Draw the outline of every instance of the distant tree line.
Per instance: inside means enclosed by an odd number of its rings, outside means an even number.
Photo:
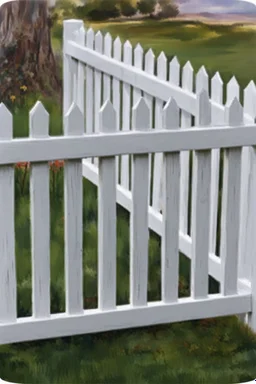
[[[87,18],[89,20],[99,21],[122,16],[127,17],[131,17],[138,13],[142,15],[148,16],[152,18],[161,19],[175,17],[179,14],[179,10],[177,5],[175,4],[174,0],[140,0],[136,2],[131,0],[87,0],[85,4],[80,6],[76,6],[76,12],[79,17]]]

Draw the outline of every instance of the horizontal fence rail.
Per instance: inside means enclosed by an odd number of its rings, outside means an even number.
[[[76,137],[51,137],[44,139],[39,138],[35,139],[14,139],[10,142],[0,140],[0,149],[1,153],[0,162],[1,165],[26,161],[37,162],[45,161],[49,159],[53,160],[62,158],[71,159],[98,157],[105,157],[126,154],[141,154],[150,153],[173,152],[188,150],[203,150],[219,148],[229,148],[245,146],[256,146],[256,125],[249,126],[204,128],[189,130],[140,132],[139,129],[135,132],[123,132],[103,134],[83,135]],[[46,147],[48,152],[44,152]]]

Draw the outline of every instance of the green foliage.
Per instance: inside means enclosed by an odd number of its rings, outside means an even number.
[[[117,1],[115,0],[95,0],[87,2],[84,6],[78,6],[76,9],[76,14],[83,18],[87,18],[89,20],[97,21],[101,21],[106,20],[110,18],[115,18],[119,16],[120,16],[120,11],[117,5]]]
[[[157,3],[157,1],[155,0],[139,0],[141,1],[137,2],[137,7],[138,11],[142,14],[150,14],[154,12],[155,7]]]
[[[122,15],[126,17],[130,17],[136,14],[137,10],[131,3],[129,0],[124,0],[120,2],[120,11]]]
[[[161,7],[161,11],[158,13],[158,17],[163,18],[161,19],[169,18],[173,18],[178,16],[179,14],[179,9],[177,5],[172,2],[174,1],[166,0],[160,0],[158,2]]]

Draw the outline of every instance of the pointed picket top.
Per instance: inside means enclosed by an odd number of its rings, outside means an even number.
[[[155,57],[154,53],[152,49],[149,49],[145,55],[145,70],[147,73],[154,74],[154,67]]]
[[[246,87],[245,86],[244,92],[256,92],[256,86],[253,80],[251,80]]]
[[[141,131],[143,130],[144,131],[149,130],[150,126],[150,111],[148,106],[144,98],[140,96],[140,98],[132,110],[132,125],[133,129]]]
[[[116,113],[115,109],[109,99],[103,104],[99,112],[99,127],[100,132],[108,133],[115,132],[116,130]]]
[[[100,53],[102,52],[103,46],[103,36],[101,32],[99,31],[98,31],[95,36],[95,50]]]
[[[135,48],[134,51],[135,53],[139,54],[143,54],[143,50],[142,46],[138,43]]]
[[[137,44],[135,49],[134,52],[134,61],[135,67],[142,69],[143,59],[143,50],[140,44]]]
[[[86,31],[83,25],[78,29],[78,30],[74,32],[75,37],[75,41],[80,44],[84,45],[85,43]]]
[[[256,86],[254,82],[252,81],[250,81],[250,82],[244,90],[244,112],[249,115],[254,119],[255,119],[256,115]]]
[[[198,94],[197,95],[197,101],[196,120],[196,125],[199,126],[209,126],[211,123],[211,104],[209,98],[208,92],[206,89],[202,89],[200,93]]]
[[[176,56],[175,56],[169,64],[169,82],[170,82],[175,85],[179,86],[180,80],[180,64]]]
[[[82,135],[84,132],[84,118],[82,113],[79,107],[73,102],[65,116],[64,123],[64,134],[74,136],[78,135]]]
[[[193,90],[194,74],[194,70],[190,62],[191,61],[187,61],[182,70],[182,78],[181,80],[182,88],[191,91]]]
[[[157,74],[160,79],[165,80],[167,76],[167,59],[165,54],[163,53],[165,52],[161,52],[157,59]]]
[[[190,61],[187,61],[185,65],[183,67],[183,72],[194,72],[194,69]]]
[[[237,97],[236,97],[231,101],[227,102],[227,103],[225,107],[225,123],[231,126],[243,124],[243,108]]]
[[[86,46],[89,48],[93,48],[94,44],[94,40],[95,36],[94,30],[91,28],[87,31],[86,38]]]
[[[6,108],[5,104],[1,103],[0,106],[0,139],[3,140],[7,139],[12,139],[13,137],[13,117],[11,113],[7,107]]]
[[[116,60],[121,61],[121,57],[122,45],[121,41],[119,37],[118,37],[114,40],[113,49],[113,56]]]
[[[219,72],[216,72],[214,76],[212,77],[211,82],[211,99],[221,104],[223,103],[223,82]]]
[[[219,72],[217,71],[214,76],[213,76],[211,80],[212,84],[214,84],[223,85],[223,81],[221,77]]]
[[[163,109],[163,128],[166,129],[179,129],[180,127],[180,121],[179,112],[179,108],[174,98],[170,98]]]
[[[227,102],[228,102],[232,101],[235,97],[239,99],[240,97],[240,87],[234,75],[228,83],[227,86]]]
[[[104,38],[104,54],[109,57],[111,57],[112,51],[112,36],[109,34],[111,33],[107,33]]]
[[[209,79],[208,75],[204,66],[202,66],[199,70],[196,75],[196,92],[197,94],[201,93],[202,90],[206,90],[208,94],[209,92]]]
[[[132,62],[132,46],[129,40],[127,40],[124,44],[123,48],[123,52],[124,62],[128,64],[131,64]]]
[[[37,101],[33,108],[30,110],[29,115],[29,129],[30,137],[47,137],[49,134],[49,113],[48,113],[43,105],[40,101]]]
[[[166,65],[167,61],[167,58],[164,52],[162,51],[159,55],[157,59],[157,64],[160,65]]]
[[[132,46],[129,40],[126,40],[124,44],[124,48],[127,49],[132,49]]]

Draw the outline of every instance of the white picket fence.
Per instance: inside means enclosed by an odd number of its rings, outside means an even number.
[[[39,101],[30,113],[30,138],[13,139],[11,115],[4,105],[0,105],[0,119],[2,123],[0,146],[0,344],[64,336],[236,314],[248,314],[251,327],[256,331],[256,260],[254,256],[256,246],[254,233],[256,213],[256,127],[254,123],[256,92],[253,82],[246,88],[243,108],[239,101],[239,87],[235,79],[229,83],[227,91],[227,105],[222,104],[222,83],[218,74],[211,81],[211,99],[209,95],[207,72],[202,68],[196,76],[196,93],[193,93],[193,69],[189,63],[184,67],[181,87],[179,81],[180,67],[176,58],[170,64],[170,74],[167,82],[165,55],[161,54],[157,62],[158,76],[154,76],[154,57],[151,50],[145,57],[145,70],[142,70],[143,54],[141,47],[135,49],[135,60],[132,66],[132,49],[129,43],[124,44],[124,56],[121,62],[121,44],[119,39],[114,41],[114,59],[111,52],[112,42],[109,34],[104,39],[99,32],[94,39],[93,30],[85,31],[80,20],[64,21],[64,136],[49,137],[49,115]],[[32,163],[30,185],[31,205],[33,317],[17,318],[17,290],[15,256],[14,210],[14,164],[23,161]],[[49,160],[65,159],[64,183],[65,211],[65,291],[66,313],[50,314],[50,235]],[[86,177],[98,186],[98,309],[83,309],[83,222],[82,218],[83,190],[82,176]],[[116,306],[116,202],[130,211],[130,305]],[[161,279],[162,283],[161,302],[147,302],[149,228],[161,235]],[[179,251],[191,259],[191,297],[178,298],[179,264]],[[220,256],[215,253],[220,149],[224,149]],[[188,230],[189,152],[193,150],[191,236]],[[208,294],[208,274],[220,281],[220,294]],[[192,116],[196,117],[196,127],[192,126]],[[152,204],[150,193],[153,176]]]

